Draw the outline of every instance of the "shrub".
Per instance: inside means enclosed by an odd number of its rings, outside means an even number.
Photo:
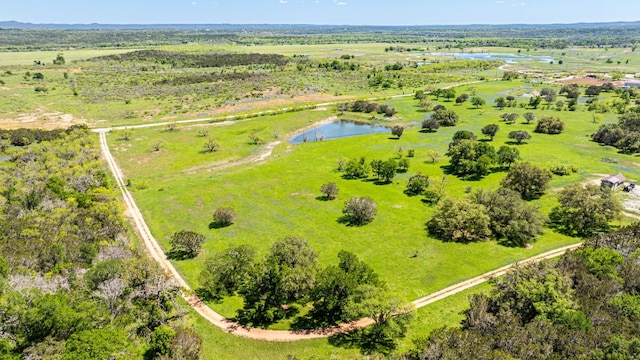
[[[377,213],[376,202],[369,197],[352,197],[346,202],[342,211],[346,222],[352,225],[358,225],[356,226],[364,225],[372,221]]]
[[[331,182],[327,183],[326,183],[321,186],[321,191],[325,196],[326,199],[332,200],[336,198],[339,191],[339,190],[335,183]]]
[[[223,227],[228,226],[234,223],[236,216],[235,212],[232,208],[226,207],[217,208],[214,212],[213,217],[214,224],[219,227]]]

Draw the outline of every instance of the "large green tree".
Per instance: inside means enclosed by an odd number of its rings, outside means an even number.
[[[609,222],[619,216],[622,208],[619,201],[614,195],[610,189],[592,185],[583,186],[580,184],[571,184],[563,189],[560,193],[558,200],[560,205],[552,210],[550,218],[559,228],[572,235],[585,236],[590,236],[595,232],[606,231],[609,227]]]
[[[487,213],[487,209],[482,205],[472,202],[467,199],[454,199],[446,198],[437,206],[432,217],[427,223],[427,228],[431,234],[445,241],[462,242],[466,243],[488,239],[492,235],[489,226],[491,220]]]
[[[513,246],[525,246],[534,242],[537,236],[542,234],[546,219],[537,207],[526,203],[520,196],[520,194],[510,189],[501,188],[493,192],[483,191],[479,191],[474,194],[474,198],[475,202],[485,207],[490,218],[490,228],[494,236],[506,245]]]
[[[243,287],[252,271],[255,261],[256,252],[254,248],[248,245],[230,245],[227,249],[210,257],[206,260],[199,277],[201,289],[205,291],[209,297],[216,299],[223,296],[232,295],[237,291]]]
[[[551,179],[551,175],[549,171],[540,168],[527,162],[523,162],[511,166],[507,175],[501,182],[502,186],[516,191],[521,195],[523,199],[528,200],[537,198],[543,195],[546,190]]]

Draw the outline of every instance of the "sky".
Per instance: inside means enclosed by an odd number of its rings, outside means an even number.
[[[15,21],[36,23],[79,24],[99,23],[104,24],[307,24],[330,25],[454,25],[477,24],[538,24],[592,22],[640,21],[640,1],[636,0],[424,0],[156,0],[152,1],[130,0],[3,0],[0,9],[0,21]]]

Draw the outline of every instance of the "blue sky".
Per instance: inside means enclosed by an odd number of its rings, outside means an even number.
[[[36,23],[93,23],[116,24],[210,24],[226,23],[239,24],[328,24],[351,25],[425,25],[448,24],[496,24],[531,23],[538,24],[588,22],[632,21],[640,20],[640,1],[636,0],[412,0],[161,0],[150,1],[130,0],[4,0],[0,10],[0,20],[12,20]]]

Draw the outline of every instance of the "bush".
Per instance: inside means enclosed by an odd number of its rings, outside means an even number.
[[[424,194],[426,190],[429,185],[429,181],[428,176],[419,173],[409,178],[409,180],[405,192],[406,194],[411,196],[416,195],[420,195]]]
[[[331,182],[330,183],[326,183],[321,186],[321,191],[325,196],[326,199],[332,200],[336,198],[339,191],[339,190],[335,183]]]
[[[215,210],[213,215],[213,219],[214,223],[217,227],[225,227],[230,225],[234,223],[236,216],[235,212],[232,208],[226,207],[222,207]]]
[[[564,124],[559,118],[555,117],[542,117],[537,123],[536,127],[534,131],[538,133],[553,134],[558,134],[562,132],[564,128]]]
[[[372,199],[368,197],[353,197],[347,201],[342,211],[344,215],[344,220],[351,225],[358,225],[356,226],[364,225],[372,221],[377,213],[376,202]]]
[[[402,135],[404,131],[404,127],[399,125],[398,125],[391,127],[391,133],[399,139]]]

